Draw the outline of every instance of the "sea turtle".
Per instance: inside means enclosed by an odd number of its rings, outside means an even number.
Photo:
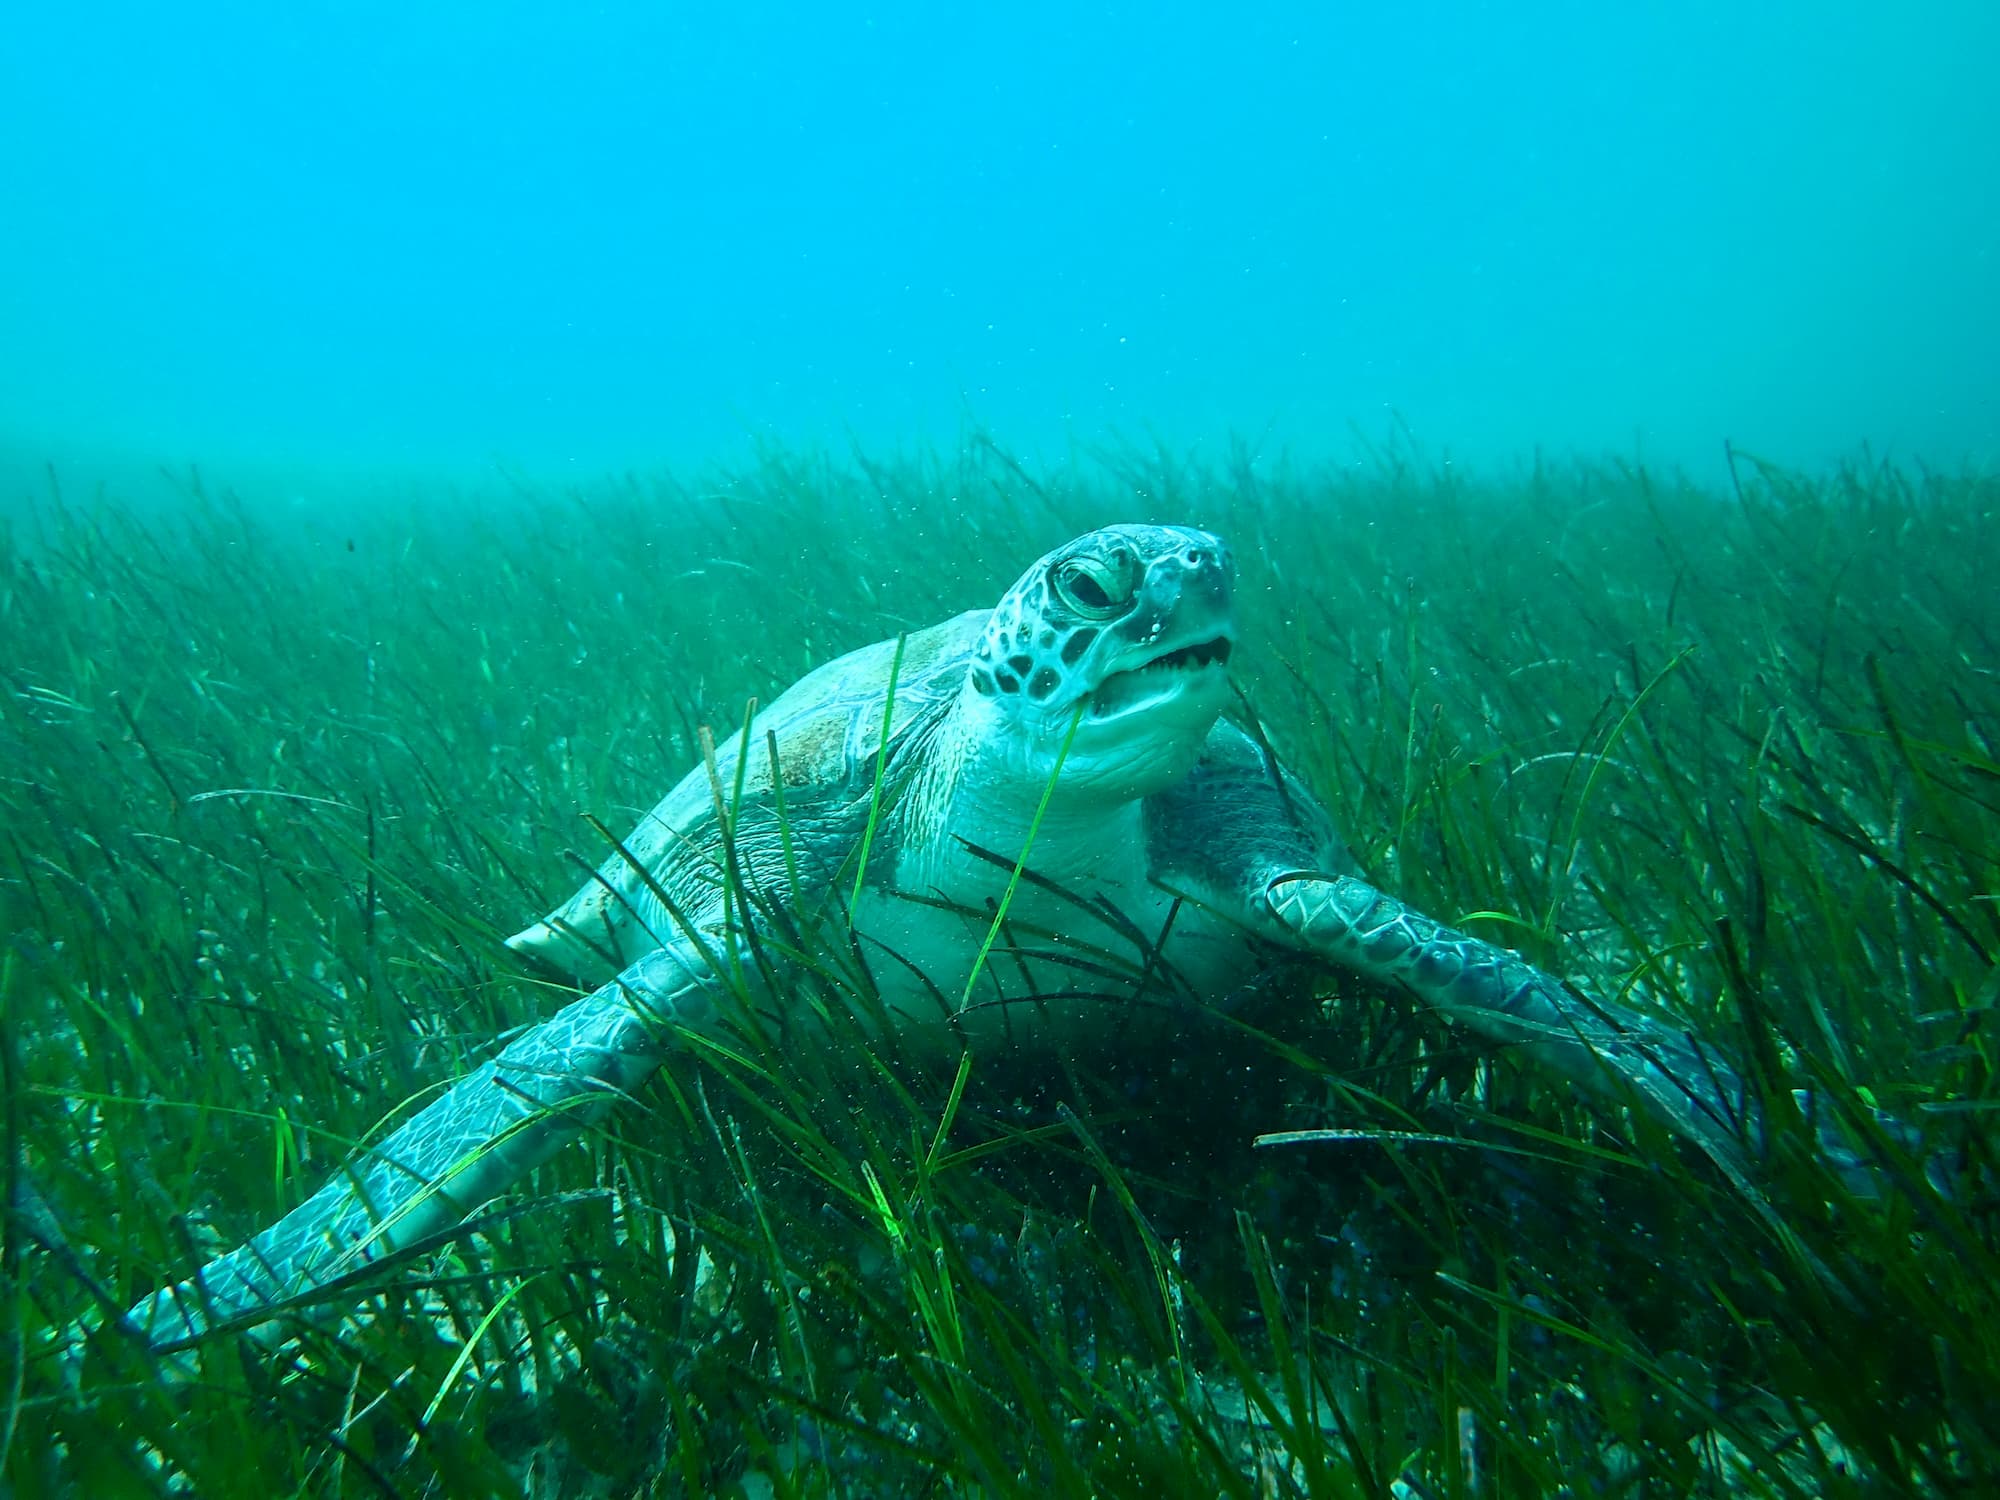
[[[385,1253],[452,1227],[638,1088],[687,1035],[730,1028],[746,1000],[796,1036],[815,1023],[782,972],[806,928],[852,932],[860,1009],[904,1043],[942,1048],[1032,1045],[1058,1031],[1122,1035],[1140,1014],[1172,1026],[1172,999],[1227,1006],[1281,951],[1304,953],[1402,990],[1476,1032],[1618,1103],[1640,1102],[1735,1174],[1742,1166],[1746,1091],[1737,1075],[1685,1035],[1622,1008],[1591,1001],[1517,956],[1417,912],[1358,877],[1327,815],[1259,739],[1223,717],[1233,646],[1232,557],[1218,537],[1186,526],[1122,524],[1091,532],[1040,558],[997,604],[832,660],[792,686],[679,782],[571,900],[509,941],[572,976],[614,975],[500,1051],[255,1239],[135,1306],[130,1323],[157,1348],[177,1345],[224,1321],[248,1321]],[[1135,979],[1170,1003],[1138,1005]]]

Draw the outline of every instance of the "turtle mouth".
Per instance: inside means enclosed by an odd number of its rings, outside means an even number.
[[[1089,696],[1087,718],[1096,721],[1118,718],[1151,707],[1179,694],[1190,682],[1226,667],[1234,643],[1226,636],[1219,636],[1168,650],[1133,667],[1111,673]]]

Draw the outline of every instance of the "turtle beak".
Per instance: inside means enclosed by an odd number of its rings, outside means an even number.
[[[1234,636],[1231,606],[1234,567],[1226,547],[1217,537],[1190,529],[1183,533],[1181,545],[1157,555],[1148,566],[1134,608],[1113,629],[1113,633],[1134,648],[1147,651],[1166,643],[1177,645],[1210,638]]]
[[[1121,644],[1110,671],[1089,698],[1089,717],[1096,723],[1122,717],[1136,710],[1161,706],[1199,684],[1205,700],[1224,678],[1235,635],[1231,606],[1232,570],[1228,553],[1218,539],[1190,529],[1179,546],[1152,559],[1142,584],[1134,609],[1110,631]]]

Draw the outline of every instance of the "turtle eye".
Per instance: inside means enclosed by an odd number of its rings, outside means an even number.
[[[1086,619],[1110,619],[1122,613],[1132,604],[1138,579],[1136,562],[1130,550],[1120,547],[1101,558],[1093,556],[1076,557],[1057,564],[1053,570],[1052,582],[1059,599]]]

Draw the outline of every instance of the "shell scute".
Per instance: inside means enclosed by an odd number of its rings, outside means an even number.
[[[600,973],[609,958],[622,965],[651,944],[635,914],[655,907],[635,862],[698,922],[714,899],[709,881],[693,889],[685,872],[710,866],[720,854],[715,785],[732,795],[744,738],[741,730],[716,747],[714,782],[704,765],[693,766],[623,842],[626,855],[614,850],[589,883],[545,918],[511,937],[508,945],[580,977]],[[743,767],[742,796],[754,800],[769,796],[774,782],[769,743],[776,737],[779,774],[787,790],[836,789],[867,772],[880,746],[885,696],[897,643],[884,640],[827,662],[798,680],[755,716],[749,728],[748,762]],[[891,738],[921,711],[958,691],[989,613],[973,610],[906,637],[897,674]]]

